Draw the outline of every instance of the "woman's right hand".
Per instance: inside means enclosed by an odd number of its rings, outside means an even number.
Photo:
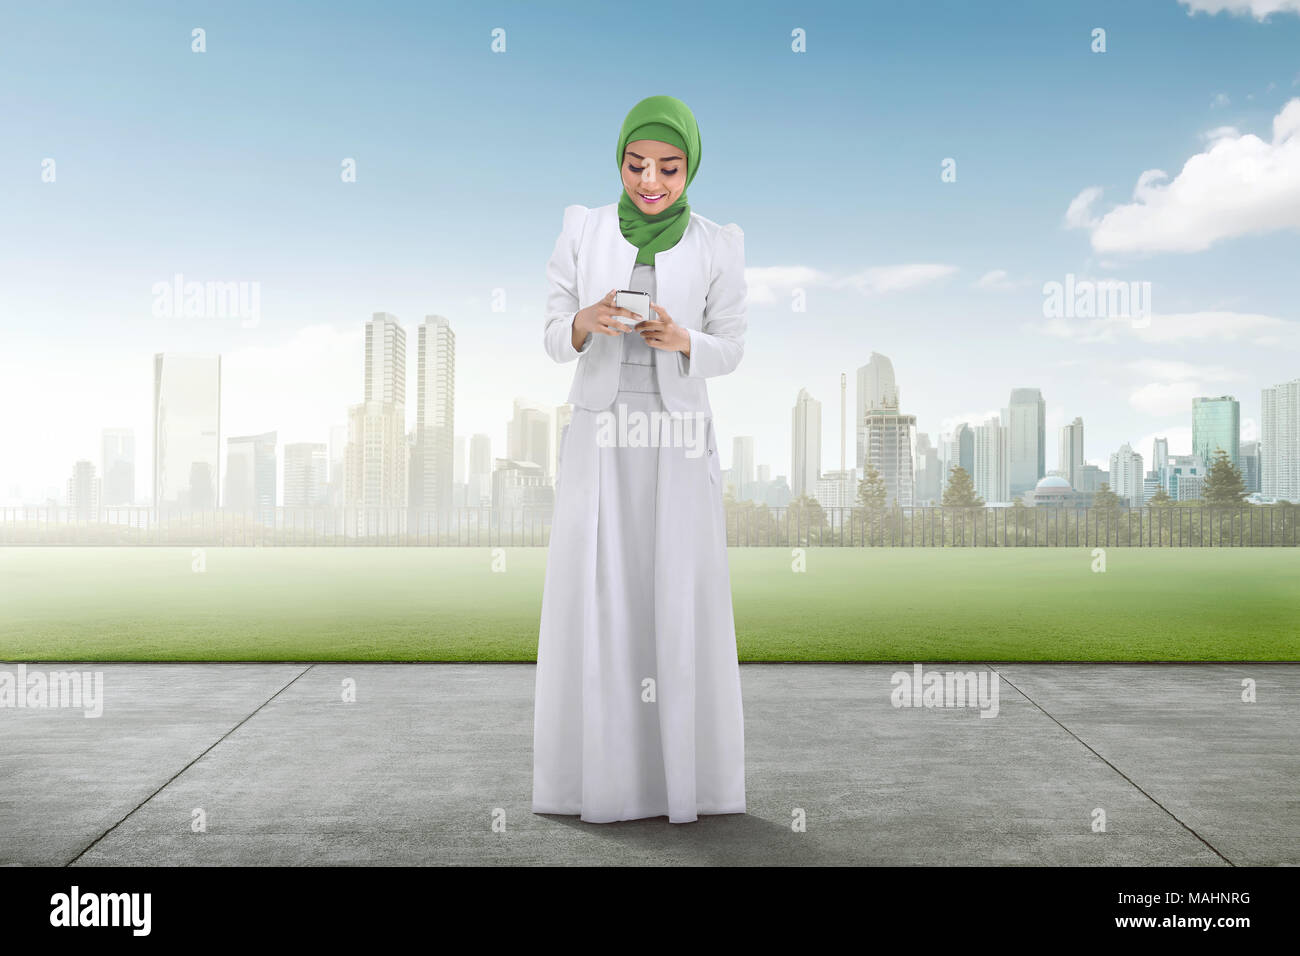
[[[599,333],[609,335],[618,335],[631,331],[631,326],[619,321],[618,317],[625,317],[640,321],[641,317],[630,310],[614,305],[617,289],[612,289],[603,299],[577,312],[573,321],[572,343],[575,350],[580,350],[589,333]]]

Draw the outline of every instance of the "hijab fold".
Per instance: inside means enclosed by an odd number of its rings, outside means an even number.
[[[686,158],[686,186],[690,185],[699,167],[701,148],[699,128],[692,112],[681,100],[662,95],[649,97],[637,103],[627,115],[620,132],[616,156],[621,178],[628,143],[640,140],[660,141],[683,150]],[[681,238],[689,224],[690,210],[685,189],[669,207],[655,214],[645,213],[634,203],[624,187],[621,191],[618,208],[620,230],[623,236],[639,250],[635,262],[654,265],[656,253],[672,248]]]

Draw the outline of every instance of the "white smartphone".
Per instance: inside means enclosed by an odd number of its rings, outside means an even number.
[[[650,295],[647,293],[628,290],[618,290],[615,295],[614,303],[616,307],[624,308],[637,314],[641,318],[637,320],[630,320],[622,316],[614,316],[620,321],[632,329],[638,321],[650,319]]]

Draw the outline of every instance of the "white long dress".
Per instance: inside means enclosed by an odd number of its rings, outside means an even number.
[[[694,441],[621,443],[598,438],[599,412],[576,407],[562,442],[540,622],[535,704],[533,813],[576,814],[587,822],[609,822],[666,815],[673,824],[695,821],[700,814],[745,813],[743,714],[715,434],[709,418]],[[619,390],[609,412],[616,414],[663,412],[652,350],[636,332],[624,333]],[[655,294],[654,266],[637,263],[626,288]]]

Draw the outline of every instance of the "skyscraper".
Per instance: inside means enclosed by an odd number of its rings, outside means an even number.
[[[1045,476],[1045,457],[1046,425],[1045,402],[1038,388],[1016,388],[1011,390],[1007,419],[1002,423],[1008,427],[1009,441],[1009,467],[1010,497],[1014,498],[1034,489],[1039,479]]]
[[[1084,425],[1081,417],[1076,417],[1073,422],[1062,427],[1060,434],[1059,459],[1058,469],[1074,491],[1079,491],[1082,477],[1081,471],[1084,464]]]
[[[156,509],[208,509],[217,508],[220,470],[221,357],[217,355],[157,353],[154,361],[153,444],[153,501]]]
[[[370,509],[405,509],[408,504],[409,452],[405,425],[406,353],[405,332],[396,318],[388,313],[376,313],[366,324],[365,347],[364,401],[349,408],[348,439],[345,466],[344,498],[347,507]]]
[[[817,482],[821,475],[821,438],[822,434],[821,403],[810,396],[806,389],[800,388],[792,414],[791,494],[794,499],[804,495],[815,496],[817,489]]]
[[[1261,491],[1260,454],[1260,441],[1255,441],[1241,442],[1240,449],[1241,472],[1245,489],[1248,493],[1257,493]]]
[[[411,506],[416,509],[445,516],[453,506],[455,337],[446,318],[430,314],[418,328],[416,439]]]
[[[492,498],[492,461],[490,436],[477,432],[470,438],[467,490],[467,507],[490,507]]]
[[[135,452],[134,431],[129,428],[105,428],[102,433],[102,455],[101,459],[102,489],[101,503],[106,507],[127,506],[135,502]]]
[[[977,494],[988,504],[1009,501],[1011,497],[1009,481],[1009,456],[1010,440],[1009,429],[998,416],[993,416],[975,428],[973,436],[974,459],[972,476]]]
[[[940,493],[946,488],[953,469],[960,467],[973,479],[975,467],[974,460],[974,432],[968,423],[963,422],[958,424],[943,443],[942,481]]]
[[[274,522],[277,497],[277,432],[270,432],[257,435],[228,438],[227,464],[222,505],[227,511],[256,515],[259,521],[268,524]]]
[[[1109,483],[1112,491],[1124,502],[1133,507],[1141,507],[1143,503],[1143,480],[1144,476],[1142,456],[1126,442],[1118,451],[1110,456]]]
[[[1260,460],[1261,492],[1265,495],[1291,501],[1300,501],[1300,377],[1289,382],[1262,389],[1262,411],[1259,454]]]
[[[550,479],[551,446],[552,430],[550,408],[523,398],[515,398],[513,418],[507,423],[507,460],[517,463],[531,463],[537,465],[543,478]]]
[[[752,498],[755,480],[754,467],[754,440],[752,436],[734,436],[733,441],[732,463],[731,470],[736,488],[735,497],[737,501],[746,501]]]
[[[1233,466],[1239,467],[1240,419],[1239,401],[1229,395],[1212,398],[1200,397],[1193,398],[1193,428],[1192,453],[1203,461],[1207,469],[1212,466],[1218,450],[1226,451]]]
[[[932,445],[928,433],[918,433],[916,437],[916,488],[914,497],[916,504],[935,504],[941,499],[943,484],[938,450]]]
[[[911,507],[915,500],[916,416],[902,414],[900,408],[900,391],[896,383],[892,364],[886,356],[872,352],[868,363],[857,371],[857,473],[865,478],[868,465],[874,467],[885,482],[888,506]]]
[[[100,479],[96,477],[94,464],[88,460],[80,460],[75,463],[72,474],[67,483],[66,503],[73,519],[77,521],[88,521],[97,520],[100,505],[101,487]]]
[[[285,445],[284,478],[284,504],[286,508],[314,508],[324,506],[328,501],[328,455],[326,443],[294,443]]]

